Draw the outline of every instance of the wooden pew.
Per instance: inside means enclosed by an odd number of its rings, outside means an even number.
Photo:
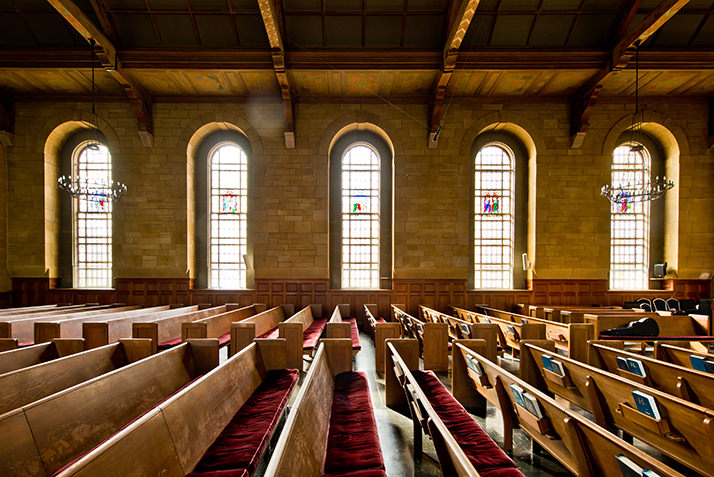
[[[527,305],[527,313],[521,313],[535,318],[539,318],[551,321],[566,323],[579,323],[583,322],[583,313],[608,312],[612,311],[623,312],[632,312],[628,309],[626,310],[621,307],[615,307],[611,306],[603,307],[590,306],[546,305]],[[566,312],[564,315],[562,312]]]
[[[201,460],[227,426],[251,428],[253,432],[242,432],[243,440],[233,444],[242,447],[240,452],[249,459],[245,475],[250,475],[261,458],[284,410],[298,376],[297,370],[286,369],[286,344],[284,339],[258,339],[239,353],[160,404],[64,470],[59,476],[113,476],[142,475],[167,476],[201,475]],[[257,403],[262,403],[263,413],[258,414],[253,411]],[[269,412],[265,412],[264,399],[270,399]],[[238,470],[230,475],[240,475]]]
[[[8,308],[0,309],[0,317],[3,318],[8,317],[12,315],[29,314],[49,312],[61,310],[65,311],[88,306],[87,304],[73,305],[69,303],[56,303],[58,304],[40,305],[30,306],[26,307]]]
[[[690,367],[683,367],[638,354],[624,351],[624,342],[602,341],[595,340],[589,343],[589,361],[590,365],[639,383],[649,387],[653,387],[672,395],[677,396],[688,401],[714,410],[714,374],[695,370]],[[625,359],[629,358],[638,360],[643,365],[646,374],[645,378],[627,370],[620,369],[617,364],[616,357]]]
[[[179,305],[170,305],[169,309],[144,313],[135,316],[97,321],[87,321],[82,324],[82,336],[85,340],[86,349],[90,349],[118,341],[119,339],[132,337],[132,333],[133,325],[147,321],[154,321],[166,318],[181,317],[193,312],[198,311],[198,305],[187,306]]]
[[[227,311],[220,314],[211,316],[190,322],[183,322],[181,326],[181,333],[182,341],[198,338],[217,338],[222,347],[232,341],[231,332],[232,323],[237,322],[261,313],[265,310],[265,304],[253,304],[245,307],[241,307],[237,304],[226,304]]]
[[[320,344],[283,429],[265,473],[267,477],[286,476],[355,475],[386,476],[365,372],[352,372],[351,339],[323,339]]]
[[[16,349],[19,347],[19,343],[17,338],[0,338],[0,353],[3,352]]]
[[[304,354],[311,355],[318,343],[318,341],[326,325],[327,320],[322,318],[322,304],[313,304],[305,307],[291,316],[282,323],[279,324],[279,337],[283,337],[287,339],[288,345],[288,364],[297,368],[300,367],[300,363]],[[293,352],[291,343],[299,343],[299,346]],[[293,332],[297,336],[294,338],[290,337]],[[291,361],[291,356],[294,356],[295,361]]]
[[[12,313],[8,313],[0,316],[0,322],[9,322],[32,318],[55,317],[57,316],[72,315],[79,313],[83,313],[91,311],[105,310],[111,308],[115,308],[120,305],[100,305],[96,303],[87,303],[89,304],[66,306],[58,307],[28,312]]]
[[[303,327],[301,322],[285,324],[286,316],[291,317],[294,313],[294,307],[290,305],[280,305],[230,325],[230,341],[229,356],[233,355],[249,345],[256,338],[285,338],[287,342],[287,366],[291,368],[302,369],[302,359]]]
[[[48,342],[0,353],[0,374],[46,362],[76,353],[84,351],[84,340],[81,338],[73,339],[56,339]]]
[[[156,353],[159,349],[163,350],[179,344],[182,339],[182,323],[196,321],[223,313],[229,311],[227,305],[222,305],[214,307],[210,307],[207,305],[198,305],[197,311],[192,312],[175,316],[163,317],[159,319],[145,322],[136,322],[132,323],[132,338],[148,338],[152,340],[153,353]]]
[[[654,470],[660,477],[682,475],[644,452],[578,414],[563,407],[552,398],[502,368],[479,353],[482,345],[478,340],[456,341],[453,350],[452,392],[459,402],[468,407],[486,400],[500,410],[504,421],[504,448],[510,448],[511,428],[516,424],[536,442],[575,475],[591,477],[621,475],[616,455],[623,455],[644,469]],[[540,419],[517,403],[512,386],[516,385],[535,399],[543,415]]]
[[[445,323],[449,328],[449,337],[452,342],[459,339],[481,339],[486,341],[488,347],[482,353],[489,359],[496,361],[499,352],[498,345],[498,334],[500,330],[499,326],[494,323],[476,323],[468,322],[424,306],[420,304],[420,310],[425,318],[434,323]]]
[[[356,319],[349,316],[350,304],[342,304],[336,306],[326,326],[325,332],[326,338],[349,338],[352,342],[353,354],[357,354],[361,349],[358,326]],[[343,319],[343,315],[347,317],[347,319]]]
[[[387,343],[387,370],[385,378],[385,393],[387,406],[396,411],[401,411],[407,406],[412,417],[414,434],[414,456],[417,461],[422,454],[422,430],[433,440],[437,453],[442,475],[476,476],[480,470],[495,472],[502,477],[523,476],[517,469],[515,463],[509,458],[456,400],[432,372],[419,370],[418,345],[415,339],[390,339]],[[484,344],[483,340],[475,340]]]
[[[56,338],[76,338],[81,337],[85,338],[85,348],[90,346],[89,340],[91,340],[91,346],[106,344],[102,332],[107,330],[109,327],[98,326],[96,331],[91,329],[88,333],[89,338],[83,335],[85,329],[84,324],[90,322],[109,321],[125,319],[140,321],[146,317],[151,318],[155,312],[170,310],[170,305],[163,305],[147,308],[138,308],[111,312],[98,315],[90,315],[56,321],[50,321],[36,322],[34,325],[34,343],[39,343],[49,341]],[[130,337],[129,333],[122,337]]]
[[[401,332],[399,323],[395,322],[387,322],[382,318],[378,318],[378,308],[376,304],[365,304],[364,307],[366,319],[366,326],[368,331],[372,336],[374,342],[375,354],[375,363],[376,371],[379,375],[384,373],[386,346],[386,340],[392,338],[399,338]]]
[[[524,316],[487,307],[479,307],[490,316],[506,320],[530,324],[543,324],[545,327],[545,335],[546,339],[554,341],[557,348],[566,352],[568,356],[574,359],[585,362],[587,361],[587,341],[594,339],[594,329],[591,324],[583,323],[573,323],[567,324],[554,322],[542,319]],[[521,335],[520,340],[531,339],[540,339],[529,336],[525,337]],[[472,316],[473,312],[465,312],[465,316]],[[463,318],[460,311],[459,316]]]
[[[0,447],[0,459],[7,475],[52,475],[108,438],[145,412],[153,408],[179,389],[216,366],[218,362],[218,345],[216,340],[194,340],[75,386],[0,416],[0,436],[13,436]]]
[[[593,324],[595,331],[594,339],[598,339],[604,331],[608,329],[624,327],[629,323],[644,317],[650,317],[656,321],[660,330],[660,337],[668,336],[673,337],[691,337],[702,336],[702,339],[711,338],[708,326],[708,317],[703,315],[684,315],[662,316],[652,313],[635,314],[635,316],[630,316],[633,314],[610,314],[602,315],[590,313],[584,315],[585,322]],[[653,341],[657,338],[647,337],[647,341]]]
[[[417,339],[419,341],[423,359],[423,364],[425,369],[440,371],[445,371],[449,369],[448,350],[449,343],[448,330],[448,325],[440,323],[425,322],[410,315],[404,311],[392,305],[393,315],[403,324],[402,327],[408,331],[408,337]]]
[[[714,355],[709,348],[708,343],[694,342],[680,342],[675,341],[671,342],[655,342],[654,351],[654,357],[659,360],[669,362],[687,368],[692,368],[690,357],[692,355],[698,356],[710,360],[714,360]]]
[[[89,307],[84,309],[66,313],[56,313],[54,312],[46,314],[43,313],[35,315],[23,315],[17,319],[0,321],[0,337],[5,338],[17,338],[21,346],[23,345],[32,344],[34,337],[34,325],[36,322],[65,320],[87,316],[99,315],[119,311],[124,311],[138,309],[140,306],[115,306],[107,305],[99,307]]]
[[[127,339],[99,348],[73,354],[47,362],[13,371],[0,375],[0,387],[3,391],[0,395],[0,414],[7,412],[96,377],[115,370],[151,355],[151,349],[150,342],[145,339]]]
[[[623,378],[619,376],[562,356],[555,356],[553,342],[545,341],[524,342],[521,359],[521,377],[531,385],[559,396],[592,413],[595,423],[606,428],[618,428],[646,443],[675,460],[698,472],[714,476],[714,411],[686,401],[680,398]],[[662,417],[656,419],[638,410],[632,391],[642,392],[654,399]],[[545,369],[542,355],[550,355],[561,363],[565,371],[565,377]]]

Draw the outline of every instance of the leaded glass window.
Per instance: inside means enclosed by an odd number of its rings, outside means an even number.
[[[107,191],[112,179],[111,156],[105,145],[94,142],[83,142],[75,150],[73,157],[73,179],[92,190],[91,195],[72,199],[74,247],[73,262],[73,282],[77,288],[112,288],[112,204],[102,196],[103,191]]]
[[[379,288],[380,196],[380,159],[375,149],[363,142],[349,147],[342,156],[342,266],[341,275],[343,288]]]
[[[648,201],[634,202],[623,196],[621,202],[611,204],[610,289],[642,290],[648,289],[650,213],[650,205]],[[611,184],[615,187],[620,185],[637,184],[648,186],[651,180],[649,174],[651,158],[648,150],[638,143],[633,148],[628,144],[617,147],[613,154],[611,174]]]
[[[239,289],[246,288],[246,268],[243,258],[247,251],[247,199],[248,177],[248,161],[244,150],[234,143],[219,143],[209,154],[208,166],[210,215],[209,232],[209,284],[210,288]]]
[[[515,164],[513,154],[508,147],[502,144],[489,144],[479,150],[475,158],[474,175],[475,208],[474,213],[474,287],[484,289],[508,289],[513,287],[514,214]]]

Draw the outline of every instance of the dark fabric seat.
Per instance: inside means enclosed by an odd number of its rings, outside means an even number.
[[[206,452],[190,476],[236,477],[253,474],[267,446],[299,376],[299,371],[294,369],[268,371],[263,381],[233,417]]]
[[[505,453],[476,422],[445,387],[434,373],[430,371],[413,370],[412,374],[427,397],[431,405],[469,459],[471,463],[481,476],[488,477],[500,477],[523,476],[514,463]]]
[[[315,348],[324,329],[327,323],[327,319],[314,319],[312,323],[303,331],[303,349],[311,349]]]
[[[362,372],[349,371],[338,374],[334,381],[334,393],[330,419],[328,439],[324,464],[324,476],[381,476],[386,475],[366,374]]]
[[[157,346],[159,350],[165,350],[177,345],[181,343],[181,336],[179,336],[172,339],[159,343],[158,346]]]
[[[383,318],[379,317],[381,318],[377,318],[376,321],[378,323],[384,323],[386,322]]]
[[[359,336],[359,331],[357,323],[355,318],[349,318],[343,321],[350,322],[351,330],[351,337],[353,350],[360,350],[361,346]]]
[[[271,330],[267,332],[260,336],[258,337],[261,338],[267,338],[271,339],[280,337],[279,336],[279,327],[276,327]]]
[[[218,337],[219,345],[221,347],[226,345],[230,343],[230,339],[231,337],[230,332],[227,333],[222,335]]]

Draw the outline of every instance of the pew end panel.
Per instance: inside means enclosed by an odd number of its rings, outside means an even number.
[[[312,315],[313,318],[322,319],[324,316],[323,312],[324,314],[323,306],[322,304],[309,304],[309,305]],[[348,316],[350,315],[346,315],[344,316]]]
[[[319,341],[325,345],[325,351],[328,364],[333,378],[337,375],[343,372],[352,371],[353,367],[352,343],[350,338],[326,338]]]
[[[456,399],[467,409],[482,417],[486,416],[486,399],[476,390],[469,377],[468,370],[465,360],[461,356],[462,351],[458,345],[461,345],[483,356],[488,349],[489,342],[479,339],[469,339],[467,340],[455,340],[452,349],[452,363],[451,392]]]
[[[0,352],[2,352],[17,349],[18,347],[18,339],[16,338],[0,338]]]
[[[286,338],[286,345],[287,367],[302,370],[303,366],[303,337],[304,325],[300,322],[281,322],[279,325],[279,338]]]
[[[152,340],[152,348],[154,354],[158,351],[158,345],[159,341],[158,334],[158,326],[159,326],[157,322],[136,322],[132,324],[132,338],[148,338]]]
[[[424,323],[423,326],[424,331],[423,336],[423,357],[424,369],[439,371],[445,371],[449,370],[448,350],[449,337],[448,330],[448,326],[444,323]]]
[[[386,354],[385,365],[385,402],[387,407],[408,416],[409,414],[407,401],[400,382],[401,377],[396,374],[393,352],[398,352],[408,369],[419,369],[419,343],[417,339],[408,338],[406,339],[387,339],[385,345]]]
[[[103,346],[109,343],[109,323],[105,321],[103,322],[86,322],[82,323],[82,336],[85,340],[87,349],[90,349]]]
[[[261,366],[261,370],[266,372],[271,370],[286,369],[287,367],[287,352],[286,340],[282,338],[274,338],[270,339],[264,338],[256,338],[255,341],[259,351],[259,365]]]
[[[256,337],[256,323],[250,322],[237,322],[235,323],[231,323],[230,331],[231,335],[229,349],[229,356],[233,356],[251,344]]]
[[[207,373],[219,365],[219,340],[215,338],[207,338],[205,339],[190,339],[187,341],[190,346],[189,348],[193,359],[194,373],[198,375],[202,375]]]
[[[56,350],[57,356],[61,358],[67,356],[86,350],[85,344],[85,340],[82,338],[57,338],[50,341]]]
[[[11,338],[11,324],[8,322],[0,322],[0,338]]]
[[[56,338],[61,338],[61,326],[60,322],[35,322],[34,325],[34,343],[37,344],[50,341]]]
[[[545,389],[545,383],[539,370],[539,367],[531,353],[522,353],[520,359],[519,378],[538,389]],[[554,342],[550,340],[527,340],[521,343],[524,347],[528,344],[540,347],[549,351],[555,355],[556,348]]]
[[[334,322],[326,324],[326,338],[351,338],[351,327],[350,323],[346,322],[341,322],[337,323]]]
[[[186,322],[182,323],[181,332],[182,342],[192,339],[207,338],[208,334],[207,323],[203,322]]]
[[[471,338],[473,340],[484,340],[486,344],[484,349],[482,349],[479,353],[496,364],[498,355],[498,325],[494,324],[480,323],[475,323],[467,326],[469,326]]]
[[[386,341],[390,339],[398,339],[401,333],[399,323],[386,322],[384,323],[376,323],[374,331],[375,361],[377,373],[384,375],[385,371],[385,357],[387,352],[386,345]]]

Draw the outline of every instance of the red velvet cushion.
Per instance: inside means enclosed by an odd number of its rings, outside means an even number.
[[[504,452],[476,422],[431,371],[414,370],[412,373],[421,388],[428,398],[431,405],[439,416],[481,476],[521,476],[524,475],[517,470],[515,464]],[[513,473],[501,474],[500,469],[512,469]]]
[[[271,330],[267,332],[260,336],[258,337],[261,338],[267,338],[271,339],[278,338],[279,336],[279,327],[276,327]]]
[[[168,349],[181,343],[181,336],[179,336],[172,339],[168,340],[167,340],[158,344],[158,348],[159,350],[163,350]]]
[[[303,335],[303,348],[311,349],[315,347],[327,323],[327,319],[316,319],[304,330]]]
[[[361,349],[358,326],[355,318],[348,318],[346,321],[350,322],[351,328],[351,337],[353,349]]]
[[[381,318],[377,318],[376,321],[378,323],[384,323],[386,322],[383,318],[379,317]]]
[[[186,475],[196,476],[201,475],[233,477],[243,475],[239,472],[232,474],[217,474],[216,471],[230,471],[247,470],[248,475],[254,472],[287,403],[291,392],[299,377],[299,371],[294,369],[268,371],[263,381],[234,416],[206,452],[192,473]]]
[[[219,341],[219,346],[223,346],[228,344],[230,341],[230,332],[227,333],[222,335],[218,337],[217,337]]]
[[[341,373],[336,376],[329,428],[324,470],[325,475],[359,475],[353,473],[358,471],[375,470],[384,470],[384,464],[366,376],[365,372],[358,372],[351,371]],[[385,475],[383,474],[358,474],[362,475]]]

